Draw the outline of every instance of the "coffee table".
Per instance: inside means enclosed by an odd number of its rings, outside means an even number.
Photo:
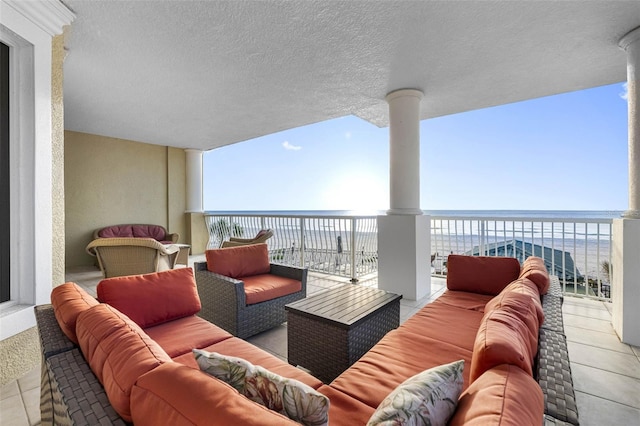
[[[309,369],[313,374],[324,382],[329,383],[354,363],[381,339],[386,333],[399,326],[401,295],[354,284],[346,284],[292,303],[285,306],[287,313],[288,353],[288,362]]]

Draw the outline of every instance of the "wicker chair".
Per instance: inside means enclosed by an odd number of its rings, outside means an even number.
[[[270,238],[274,235],[272,229],[266,229],[258,232],[254,238],[244,239],[242,238],[232,237],[227,241],[222,242],[221,248],[233,247],[245,245],[264,243]]]
[[[296,279],[301,282],[301,291],[259,303],[247,305],[243,281],[235,279],[211,272],[207,268],[207,262],[196,262],[194,266],[197,286],[202,306],[199,316],[219,326],[237,337],[245,338],[277,326],[286,321],[285,305],[306,297],[307,285],[307,269],[270,263],[270,274]]]
[[[87,253],[97,257],[98,264],[105,278],[120,276],[142,274],[162,271],[174,268],[180,249],[177,245],[165,245],[153,239],[133,237],[135,238],[98,238],[89,243],[86,248]]]

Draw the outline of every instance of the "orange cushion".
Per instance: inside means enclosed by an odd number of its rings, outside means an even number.
[[[437,298],[437,302],[449,305],[454,307],[482,312],[484,311],[486,303],[492,299],[493,295],[488,295],[469,292],[459,291],[445,290],[444,293]]]
[[[531,332],[522,320],[515,314],[503,309],[486,312],[476,336],[470,370],[470,381],[473,382],[486,371],[500,364],[514,364],[532,376],[533,359],[538,347],[532,347],[532,341],[537,342],[537,337],[530,336]]]
[[[54,309],[55,316],[61,329],[70,340],[77,344],[78,340],[76,333],[76,323],[78,315],[82,312],[100,303],[96,299],[87,293],[83,288],[72,282],[68,282],[54,288],[51,293],[51,302]]]
[[[266,243],[208,250],[205,252],[207,263],[207,269],[212,272],[232,278],[236,278],[269,273],[270,267],[267,244]]]
[[[503,291],[504,293],[509,292],[514,292],[518,293],[525,294],[530,297],[536,312],[537,317],[539,326],[541,326],[544,321],[544,312],[538,291],[536,285],[531,281],[526,278],[519,278],[508,285]]]
[[[216,352],[223,355],[232,356],[244,359],[254,365],[258,365],[281,376],[297,380],[315,389],[322,385],[321,381],[308,373],[291,365],[277,357],[239,338],[233,337],[201,349],[211,352]],[[195,369],[199,368],[192,353],[187,353],[174,359],[174,361],[185,365]]]
[[[375,411],[375,409],[327,385],[324,385],[316,390],[330,399],[329,412],[330,426],[341,426],[366,425],[368,421]]]
[[[529,347],[535,349],[534,356],[537,351],[539,328],[541,324],[539,323],[534,303],[529,295],[512,291],[503,291],[486,305],[485,313],[496,310],[505,310],[517,316],[527,327],[530,333],[526,334],[530,341]]]
[[[527,278],[533,282],[537,287],[540,294],[543,295],[547,293],[550,283],[550,278],[543,259],[538,257],[530,256],[524,262],[520,273],[519,278]]]
[[[452,426],[465,425],[469,426],[480,425],[499,425],[503,426],[538,425],[543,424],[544,408],[544,400],[541,388],[532,377],[517,367],[510,365],[500,365],[486,372],[475,381],[463,392],[458,401],[457,408],[448,424]]]
[[[189,316],[144,329],[145,333],[164,349],[171,358],[187,353],[191,354],[191,349],[196,348],[201,349],[218,342],[232,337],[231,334],[217,326],[197,316]]]
[[[111,306],[104,304],[99,304],[81,313],[78,317],[76,330],[80,347],[85,358],[93,371],[103,386],[111,404],[118,414],[127,421],[131,421],[130,402],[130,392],[138,377],[164,363],[171,362],[171,358],[131,320]]]
[[[179,318],[193,315],[200,311],[201,307],[192,268],[179,268],[150,274],[116,277],[103,280],[97,286],[98,299],[102,302],[110,305],[126,315],[143,328],[159,324]]]
[[[520,265],[517,259],[508,257],[495,257],[477,256],[453,255],[448,255],[447,266],[447,288],[451,290],[464,291],[485,294],[496,295],[509,283],[518,278],[520,271]]]
[[[131,397],[132,415],[133,422],[136,426],[157,425],[187,426],[200,425],[222,426],[233,425],[297,425],[297,423],[241,395],[229,385],[202,372],[176,363],[167,363],[140,377],[133,388]]]
[[[246,297],[246,303],[249,305],[277,298],[283,296],[298,292],[302,289],[301,281],[290,278],[267,274],[263,274],[240,278],[244,283],[244,289]]]

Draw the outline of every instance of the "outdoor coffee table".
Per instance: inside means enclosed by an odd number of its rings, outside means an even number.
[[[309,369],[313,374],[324,382],[329,383],[354,363],[381,339],[385,334],[399,325],[401,295],[354,284],[346,284],[292,303],[285,306],[287,312],[288,348],[288,363]]]

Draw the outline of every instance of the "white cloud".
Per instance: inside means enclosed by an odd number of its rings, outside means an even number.
[[[625,83],[622,85],[624,92],[619,95],[624,101],[628,100],[628,83]]]
[[[286,150],[290,150],[297,151],[302,149],[302,147],[293,145],[288,141],[284,141],[282,144],[282,145]]]

